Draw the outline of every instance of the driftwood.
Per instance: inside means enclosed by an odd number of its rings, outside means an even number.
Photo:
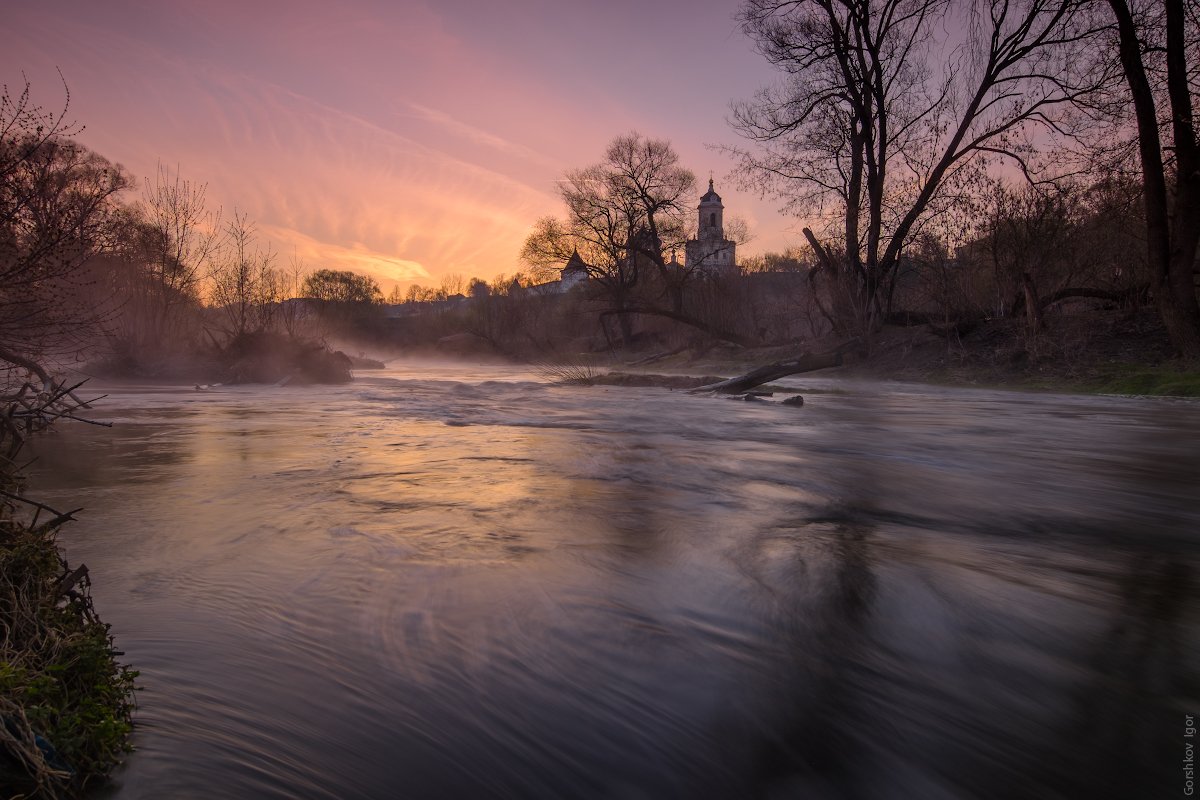
[[[66,595],[73,590],[78,583],[89,575],[89,571],[86,565],[81,564],[77,569],[68,572],[62,578],[57,588],[57,595]]]
[[[861,341],[853,338],[831,351],[818,354],[804,353],[795,359],[776,362],[758,368],[744,375],[694,389],[690,393],[711,392],[726,394],[744,393],[755,387],[786,376],[843,365],[844,354],[858,347]]]

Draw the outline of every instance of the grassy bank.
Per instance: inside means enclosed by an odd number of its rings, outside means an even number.
[[[1084,390],[1109,394],[1170,396],[1177,397],[1200,397],[1200,368],[1188,369],[1184,367],[1171,365],[1144,366],[1140,365],[1117,365],[1083,384]]]

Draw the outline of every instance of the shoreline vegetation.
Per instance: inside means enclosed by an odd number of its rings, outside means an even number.
[[[69,798],[81,796],[87,787],[104,778],[130,749],[136,671],[121,663],[108,625],[97,616],[90,596],[91,582],[86,564],[72,569],[57,546],[56,534],[80,509],[61,512],[28,496],[18,458],[27,440],[63,419],[89,421],[75,414],[91,406],[76,395],[79,385],[69,386],[53,379],[42,367],[15,354],[0,352],[0,357],[25,369],[24,379],[9,382],[10,389],[0,400],[0,679],[0,785],[8,797]]]

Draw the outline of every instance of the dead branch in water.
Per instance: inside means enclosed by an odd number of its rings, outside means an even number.
[[[795,359],[775,362],[758,368],[744,375],[694,389],[689,393],[712,392],[727,394],[742,393],[757,386],[786,376],[843,365],[844,354],[860,346],[860,340],[856,338],[848,341],[831,351],[819,354],[804,353]]]
[[[107,426],[111,424],[82,418],[74,415],[78,410],[91,408],[90,401],[86,401],[74,394],[84,383],[69,384],[56,381],[45,368],[32,359],[0,348],[0,364],[7,362],[7,378],[12,380],[14,371],[24,370],[27,375],[0,388],[0,450],[10,462],[30,435],[42,430],[57,420],[65,418],[92,424]]]

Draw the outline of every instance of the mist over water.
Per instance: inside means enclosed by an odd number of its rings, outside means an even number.
[[[121,798],[823,798],[1168,797],[1183,791],[1184,715],[1199,709],[1200,405],[1181,401],[1052,396],[807,379],[803,409],[649,389],[555,387],[521,370],[423,365],[365,374],[345,387],[186,389],[114,386],[95,416],[116,422],[112,429],[63,424],[40,442],[31,485],[46,503],[87,509],[61,534],[69,559],[90,566],[97,607],[142,678],[135,752],[103,795]]]

